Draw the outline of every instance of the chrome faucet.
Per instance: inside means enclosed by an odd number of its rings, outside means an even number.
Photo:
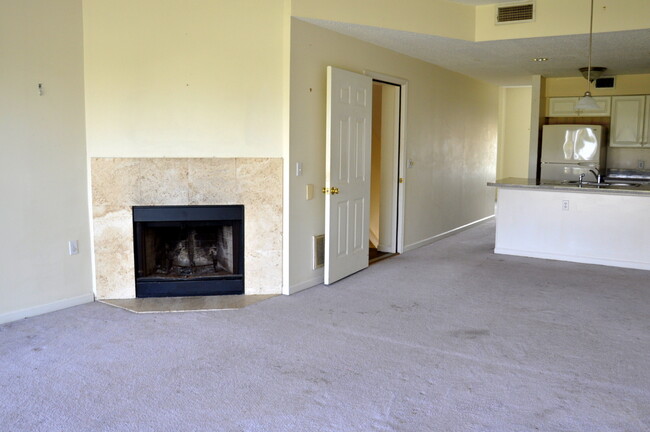
[[[589,170],[596,178],[598,184],[600,184],[602,181],[602,174],[601,174],[599,169],[597,168],[595,168],[596,172],[592,169]]]
[[[579,176],[578,186],[582,186],[585,175],[585,173],[581,173]]]

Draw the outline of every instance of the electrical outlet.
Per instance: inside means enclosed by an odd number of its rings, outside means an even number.
[[[563,200],[562,203],[562,210],[565,211],[569,211],[569,200]]]
[[[637,161],[638,165],[639,170],[640,169],[644,169],[645,167],[645,160],[639,160]]]
[[[72,240],[68,242],[68,247],[69,255],[74,255],[79,254],[78,241],[79,240]]]

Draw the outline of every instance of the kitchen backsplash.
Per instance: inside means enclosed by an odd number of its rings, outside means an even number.
[[[650,148],[618,148],[608,147],[607,156],[607,168],[614,168],[637,169],[639,168],[639,161],[643,161],[645,168],[650,168]]]

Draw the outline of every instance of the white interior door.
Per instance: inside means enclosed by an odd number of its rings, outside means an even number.
[[[369,232],[370,170],[372,103],[372,81],[370,77],[327,66],[327,125],[326,148],[326,179],[325,252],[324,279],[325,284],[333,283],[368,266]]]

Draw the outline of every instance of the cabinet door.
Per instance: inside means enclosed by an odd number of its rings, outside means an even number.
[[[575,105],[578,101],[578,97],[560,97],[556,98],[548,98],[547,115],[549,117],[568,117],[577,116],[578,114],[575,109]]]
[[[643,128],[643,146],[650,146],[650,96],[645,96],[645,120]]]
[[[549,98],[547,105],[547,117],[576,117],[585,116],[592,117],[609,116],[611,112],[611,97],[607,96],[594,97],[594,99],[600,108],[597,110],[576,110],[575,106],[579,99],[578,97],[565,97]]]
[[[599,110],[588,110],[580,111],[580,116],[587,116],[591,117],[604,116],[611,116],[611,97],[607,96],[595,96],[594,99],[599,107]]]
[[[617,97],[612,97],[612,110],[610,140],[610,146],[617,147],[640,147],[643,141],[644,117],[646,96],[619,96]]]

